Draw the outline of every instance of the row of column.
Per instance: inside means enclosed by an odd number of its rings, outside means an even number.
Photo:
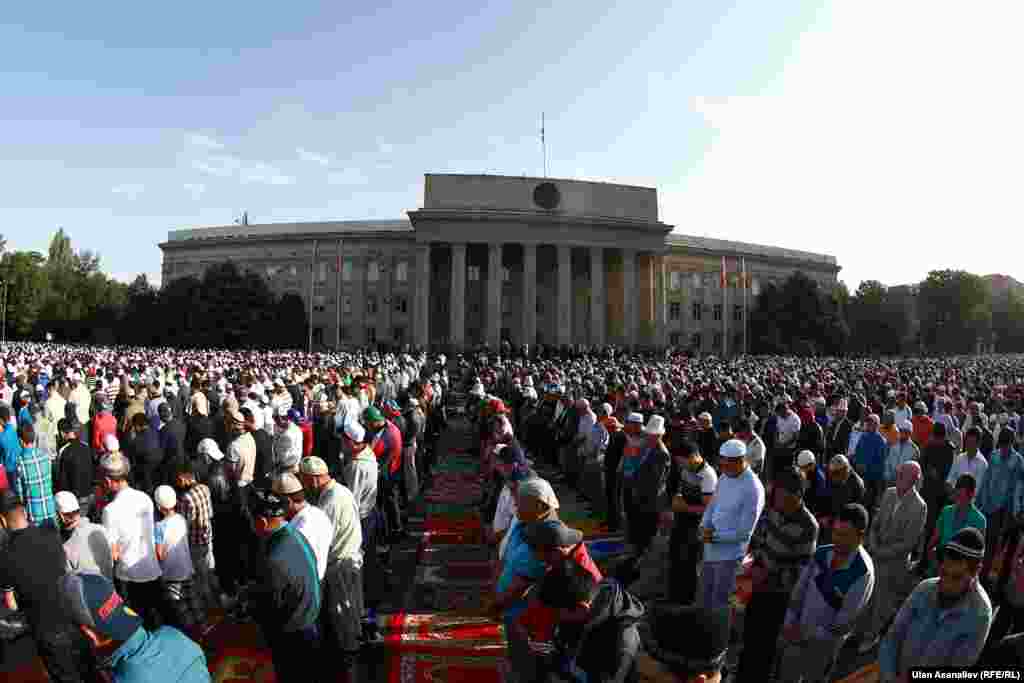
[[[451,244],[450,333],[451,343],[458,348],[465,345],[466,243]],[[485,340],[492,349],[500,344],[501,326],[503,243],[488,244],[487,293],[485,299],[487,307]],[[591,332],[590,345],[607,344],[606,331],[607,292],[605,274],[605,255],[603,247],[589,247],[591,288],[590,325]],[[556,345],[572,344],[572,245],[557,245],[557,310]],[[537,339],[537,244],[523,244],[522,309],[522,338],[532,345]],[[417,281],[414,335],[416,345],[427,345],[429,341],[429,312],[431,273],[430,244],[420,244],[416,252]],[[625,344],[632,347],[636,344],[639,312],[637,289],[637,250],[623,248],[623,301]],[[661,291],[663,275],[659,263],[650,269],[656,280],[654,310],[656,335],[660,339],[665,329],[665,297]]]

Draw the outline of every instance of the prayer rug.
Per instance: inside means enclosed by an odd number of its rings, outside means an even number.
[[[450,545],[429,544],[421,548],[418,560],[419,564],[430,565],[444,564],[450,562],[490,562],[495,556],[495,550],[489,545],[474,545],[468,544]]]
[[[838,683],[879,683],[880,679],[880,667],[878,663],[874,663],[865,666],[844,678],[836,682]]]
[[[506,650],[502,626],[487,618],[431,614],[399,614],[378,616],[378,624],[388,649],[385,683],[503,683],[506,671]]]

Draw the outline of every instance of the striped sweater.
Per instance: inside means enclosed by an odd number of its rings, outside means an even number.
[[[795,514],[788,516],[771,507],[766,508],[759,521],[751,541],[751,549],[755,562],[765,568],[769,574],[762,589],[789,593],[797,581],[804,566],[814,556],[819,531],[818,522],[806,506],[802,505]]]

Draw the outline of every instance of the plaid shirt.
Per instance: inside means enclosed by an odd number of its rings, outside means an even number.
[[[17,460],[17,471],[14,483],[14,491],[25,505],[29,521],[37,527],[49,522],[56,524],[57,516],[52,487],[51,460],[48,455],[33,447],[22,450]]]
[[[212,514],[212,498],[209,488],[204,484],[196,484],[178,499],[178,511],[186,520],[189,530],[189,543],[191,548],[204,547],[209,547],[213,542]]]

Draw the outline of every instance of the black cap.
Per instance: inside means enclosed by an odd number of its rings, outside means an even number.
[[[270,491],[258,489],[254,489],[250,494],[249,499],[249,506],[254,518],[260,518],[269,519],[279,517],[283,517],[287,514],[288,504],[286,500]]]
[[[773,478],[773,483],[781,489],[789,493],[802,498],[804,493],[804,481],[802,475],[793,467],[780,469]]]
[[[959,476],[954,487],[956,489],[968,489],[972,491],[975,491],[977,487],[977,482],[975,477],[969,473],[964,473]]]
[[[575,546],[582,541],[583,535],[580,531],[570,528],[560,520],[548,520],[527,524],[523,530],[523,538],[529,546],[535,548]]]
[[[839,520],[850,524],[855,528],[862,532],[867,530],[869,523],[869,515],[866,509],[863,505],[856,503],[850,503],[841,508],[838,515]]]
[[[944,547],[944,557],[949,557],[957,559],[978,560],[983,560],[985,555],[985,542],[984,533],[973,527],[966,527],[953,536]]]
[[[729,644],[731,624],[729,608],[710,609],[660,603],[655,605],[652,612],[651,633],[653,641],[650,648],[650,655],[664,664],[679,676],[688,677],[696,674],[720,671],[724,666]]]
[[[12,489],[5,489],[0,492],[0,514],[6,514],[18,507],[23,507],[23,503],[17,494]]]

